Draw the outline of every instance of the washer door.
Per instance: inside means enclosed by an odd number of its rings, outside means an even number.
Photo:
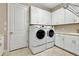
[[[54,31],[52,29],[48,31],[48,35],[49,37],[53,37],[54,35]]]
[[[42,30],[38,30],[36,34],[36,37],[39,39],[43,39],[45,36],[45,31],[41,29]]]

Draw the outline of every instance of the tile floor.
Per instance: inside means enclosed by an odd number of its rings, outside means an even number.
[[[74,56],[75,55],[72,55],[72,54],[65,51],[57,47],[52,47],[54,48],[51,48],[45,51],[35,55],[34,56]],[[25,48],[17,50],[4,54],[4,56],[33,56],[33,55],[32,54],[28,48]]]

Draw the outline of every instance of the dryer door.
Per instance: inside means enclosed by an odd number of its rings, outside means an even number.
[[[45,37],[45,31],[41,29],[37,31],[36,36],[37,38],[41,40],[42,39]]]
[[[52,29],[48,31],[48,35],[49,37],[53,37],[54,35],[54,31]]]

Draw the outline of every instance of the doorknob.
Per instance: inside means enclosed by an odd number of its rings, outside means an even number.
[[[10,34],[13,34],[13,32],[10,32]]]

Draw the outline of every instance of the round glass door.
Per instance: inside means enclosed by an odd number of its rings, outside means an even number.
[[[49,30],[48,36],[51,37],[55,36],[54,35],[54,31],[53,30]]]
[[[38,30],[36,34],[36,37],[39,39],[43,39],[45,35],[45,31],[43,30]]]

